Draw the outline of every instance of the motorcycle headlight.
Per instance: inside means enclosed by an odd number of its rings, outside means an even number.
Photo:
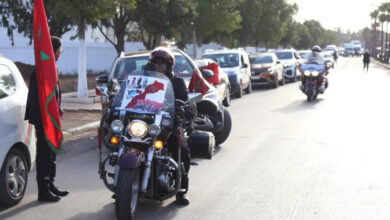
[[[319,72],[317,71],[313,71],[312,74],[315,78],[316,77],[319,75]]]
[[[111,122],[111,131],[115,133],[120,133],[123,129],[124,125],[123,124],[120,120],[115,120]]]
[[[128,126],[128,132],[130,135],[131,136],[135,138],[141,138],[145,137],[148,131],[148,127],[146,123],[142,121],[138,120],[133,120]]]
[[[156,137],[160,134],[161,130],[160,126],[156,125],[157,124],[153,124],[149,126],[149,132],[148,130],[149,135],[154,136],[152,137]]]
[[[311,72],[307,70],[305,71],[304,72],[305,77],[306,76],[310,76],[311,74]]]

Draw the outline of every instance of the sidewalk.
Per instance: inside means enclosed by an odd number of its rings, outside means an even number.
[[[389,69],[390,69],[390,64],[383,63],[375,59],[371,58],[370,60],[371,62],[386,68]]]
[[[77,98],[77,92],[67,93],[62,94],[62,107],[64,111],[64,116],[61,121],[62,126],[64,135],[73,135],[80,132],[98,128],[100,123],[100,118],[101,108],[100,97],[95,95],[95,90],[88,90],[88,98]]]

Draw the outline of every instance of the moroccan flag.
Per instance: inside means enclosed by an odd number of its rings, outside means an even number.
[[[53,151],[57,154],[59,153],[63,139],[59,114],[59,109],[56,96],[57,90],[57,71],[55,62],[55,58],[53,50],[46,16],[42,0],[34,0],[33,17],[33,31],[34,45],[35,63],[37,82],[38,96],[42,122],[46,140]]]
[[[214,74],[213,77],[206,79],[208,82],[214,85],[216,85],[220,84],[219,75],[219,65],[216,63],[211,63],[207,65],[199,68],[202,72],[205,68],[206,69],[213,71]]]
[[[189,91],[193,93],[200,93],[203,95],[204,95],[208,92],[209,88],[209,87],[206,80],[205,80],[194,71],[188,87]]]

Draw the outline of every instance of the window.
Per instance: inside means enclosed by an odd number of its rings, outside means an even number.
[[[0,65],[0,99],[12,95],[16,90],[16,85],[10,69],[6,66],[4,65]]]
[[[291,52],[275,52],[275,53],[278,58],[278,59],[283,60],[289,59],[293,59],[293,53]]]
[[[175,63],[173,71],[174,71],[175,76],[183,78],[186,80],[190,80],[194,71],[193,67],[191,65],[188,61],[184,56],[176,55],[175,58]]]
[[[273,59],[272,56],[268,55],[265,55],[261,56],[251,56],[250,58],[250,62],[253,64],[258,64],[273,63]]]
[[[222,53],[220,54],[210,54],[202,55],[202,58],[208,58],[212,59],[218,63],[221,68],[224,68],[235,67],[239,66],[239,57],[237,53]]]
[[[148,56],[144,56],[142,57],[124,58],[118,62],[115,68],[114,74],[114,78],[117,78],[118,80],[122,80],[124,79],[130,74],[137,71],[142,71],[147,63],[149,58]]]

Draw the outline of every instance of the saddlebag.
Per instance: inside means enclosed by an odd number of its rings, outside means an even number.
[[[191,151],[191,154],[199,155],[207,155],[211,152],[214,151],[215,145],[215,138],[213,133],[211,132],[204,131],[200,131],[194,130],[188,139],[188,144]]]

